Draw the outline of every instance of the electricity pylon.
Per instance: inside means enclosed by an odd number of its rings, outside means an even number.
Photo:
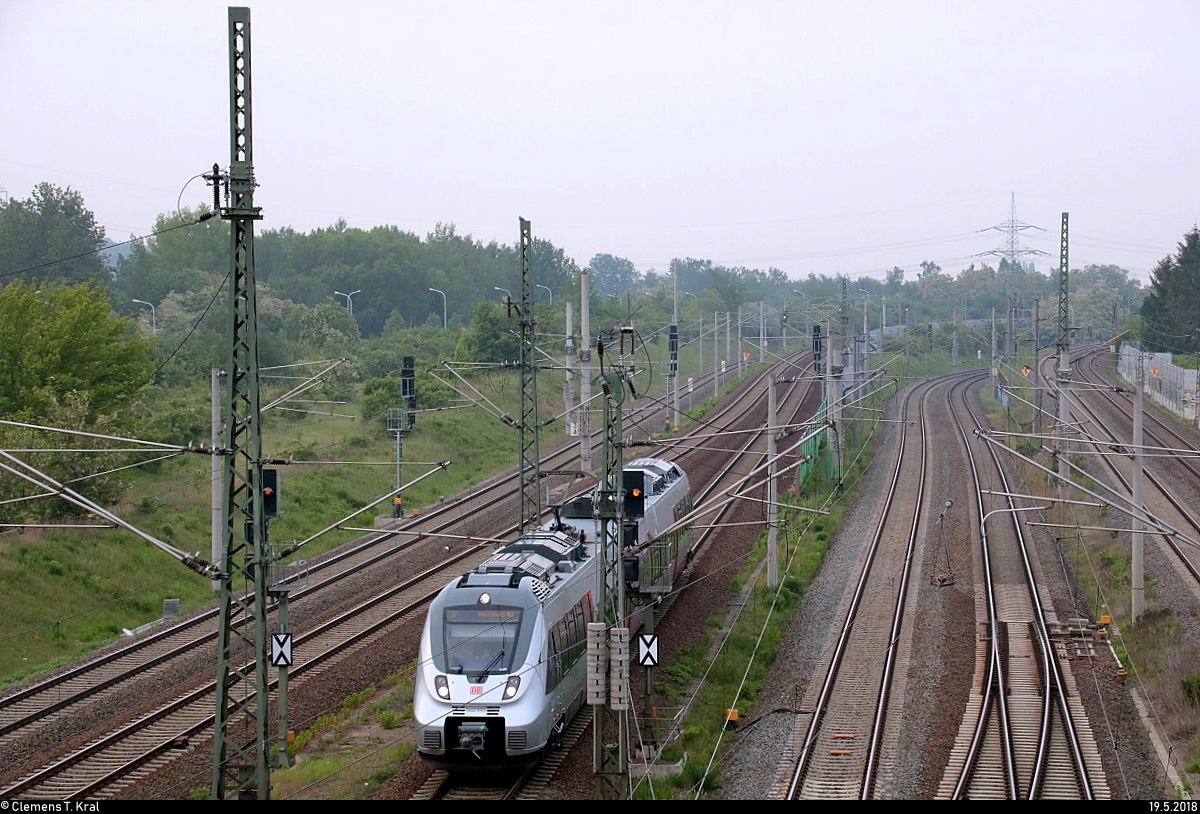
[[[1010,202],[1010,215],[1008,220],[982,231],[996,230],[1004,232],[1006,236],[1004,249],[995,249],[984,252],[976,256],[984,256],[989,255],[1003,257],[1011,268],[1020,268],[1020,257],[1027,255],[1048,255],[1044,251],[1020,247],[1020,233],[1025,230],[1034,229],[1044,232],[1042,228],[1018,221],[1015,216],[1015,193],[1013,193]]]

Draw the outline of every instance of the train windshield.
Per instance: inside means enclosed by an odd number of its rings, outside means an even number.
[[[445,672],[470,675],[503,674],[510,672],[516,654],[523,609],[516,607],[501,607],[493,606],[483,609],[478,606],[456,608],[447,608],[443,631],[445,648],[442,652],[446,663],[440,666]]]

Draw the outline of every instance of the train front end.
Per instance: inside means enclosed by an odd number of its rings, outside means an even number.
[[[486,579],[487,575],[471,574],[443,590],[432,606],[423,632],[414,698],[414,718],[418,723],[417,744],[425,764],[438,768],[502,769],[537,762],[549,734],[544,712],[544,667],[540,662],[540,647],[533,646],[543,638],[538,603],[528,589],[509,585],[507,579]]]

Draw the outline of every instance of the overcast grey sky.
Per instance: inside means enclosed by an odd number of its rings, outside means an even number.
[[[581,265],[603,251],[664,273],[675,256],[785,272],[878,277],[898,265],[914,280],[922,260],[934,260],[952,275],[973,263],[998,264],[1011,215],[1021,226],[1021,246],[1043,274],[1058,264],[1061,213],[1070,213],[1069,265],[1117,263],[1142,280],[1200,219],[1199,1],[1195,0],[823,1],[411,0],[253,0],[240,4],[207,0],[0,0],[0,185],[10,198],[27,198],[42,180],[78,191],[113,241],[149,233],[158,215],[212,200],[199,174],[230,162],[228,7],[251,8],[253,154],[262,229],[393,226],[424,236],[444,222],[482,242],[519,243],[519,217]]]

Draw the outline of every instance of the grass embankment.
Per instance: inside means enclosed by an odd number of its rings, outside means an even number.
[[[128,530],[99,528],[16,528],[0,536],[0,579],[3,583],[6,611],[0,618],[0,690],[79,659],[162,617],[164,599],[178,599],[183,615],[217,601],[210,580]],[[268,409],[261,418],[263,456],[292,461],[279,466],[281,516],[270,521],[270,541],[276,545],[306,540],[347,517],[346,526],[371,526],[376,516],[391,513],[390,500],[367,512],[355,514],[397,487],[396,440],[383,421],[363,423],[355,398],[305,413]],[[491,476],[514,467],[521,456],[516,429],[464,398],[451,408],[419,413],[415,427],[403,441],[401,468],[406,510],[435,504],[439,497],[456,494]],[[178,550],[212,560],[212,463],[208,455],[187,454],[123,472],[130,484],[122,503],[108,508],[131,525]],[[209,392],[204,388],[166,390],[154,394],[156,426],[174,428],[165,435],[191,434],[173,441],[207,446]],[[511,419],[521,416],[519,371],[500,368],[468,371],[464,378]],[[563,372],[550,368],[538,371],[538,416],[558,416],[563,412]],[[361,532],[334,529],[308,542],[295,556],[308,559],[357,538]],[[665,380],[666,338],[648,344],[637,364],[652,366],[652,390],[659,393]],[[539,447],[544,452],[569,442],[561,419],[539,428]],[[688,348],[680,352],[680,382],[697,373],[698,355]],[[703,409],[701,394],[681,393],[681,408]],[[262,403],[269,403],[268,384],[264,383]],[[86,496],[85,481],[71,485]],[[102,455],[95,468],[106,468]]]

